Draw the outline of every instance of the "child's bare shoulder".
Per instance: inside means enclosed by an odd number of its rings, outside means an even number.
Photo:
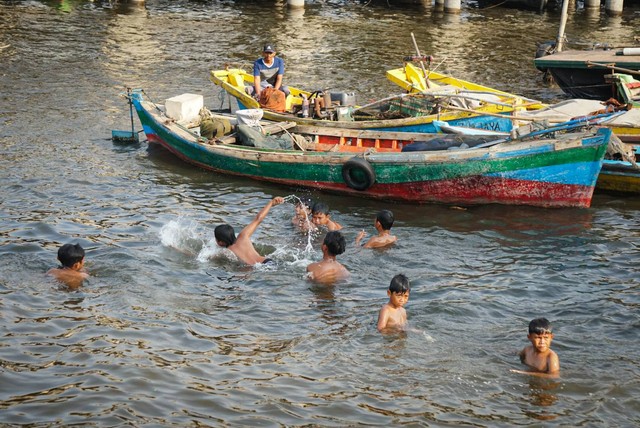
[[[368,241],[365,247],[372,248],[379,248],[389,246],[395,243],[398,239],[394,236],[374,236]]]

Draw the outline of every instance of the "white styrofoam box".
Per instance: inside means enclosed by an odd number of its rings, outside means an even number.
[[[177,121],[184,122],[188,122],[198,117],[200,111],[204,105],[203,95],[185,93],[181,95],[170,98],[165,101],[166,112],[167,116]]]

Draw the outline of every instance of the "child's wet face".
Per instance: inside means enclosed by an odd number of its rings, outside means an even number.
[[[548,351],[550,348],[553,337],[553,333],[549,332],[543,333],[532,333],[528,334],[528,338],[532,344],[536,351],[540,353]]]
[[[392,292],[388,291],[389,296],[391,305],[395,307],[402,307],[408,302],[409,298],[409,291],[403,292],[405,293],[400,293]]]
[[[321,225],[326,225],[329,221],[329,216],[323,213],[318,212],[313,214],[312,221],[314,224]]]

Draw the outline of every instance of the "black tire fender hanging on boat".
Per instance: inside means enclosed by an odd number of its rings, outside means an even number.
[[[345,162],[342,167],[342,175],[345,182],[349,187],[355,190],[362,191],[366,190],[374,184],[376,180],[375,171],[369,162],[363,158],[359,157],[353,157]]]

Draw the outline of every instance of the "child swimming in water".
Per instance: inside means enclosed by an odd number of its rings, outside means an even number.
[[[519,354],[521,362],[528,366],[531,370],[530,371],[510,370],[515,373],[529,374],[542,377],[558,377],[560,368],[558,355],[550,349],[551,343],[554,337],[551,324],[546,318],[536,318],[529,323],[527,339],[532,343],[521,350]]]
[[[57,257],[61,264],[60,267],[51,269],[46,273],[66,285],[69,289],[76,289],[80,287],[85,279],[90,276],[84,269],[85,250],[78,244],[65,244],[59,248]]]
[[[407,321],[406,311],[403,306],[408,302],[410,291],[410,281],[403,273],[393,276],[386,294],[389,296],[389,301],[383,306],[379,312],[377,327],[378,331],[383,332],[402,330],[406,327]]]
[[[390,230],[394,222],[394,214],[389,210],[382,210],[377,213],[374,223],[374,226],[379,234],[372,237],[363,245],[363,248],[382,248],[394,244],[397,240],[396,236],[391,235]],[[356,239],[356,247],[365,236],[365,231],[363,229],[358,235]]]

